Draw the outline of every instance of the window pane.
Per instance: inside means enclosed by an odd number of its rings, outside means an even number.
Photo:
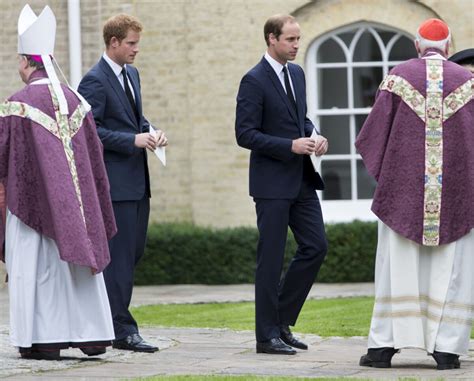
[[[356,132],[356,137],[357,137],[368,115],[364,114],[362,115],[357,115],[355,116]]]
[[[350,161],[348,160],[339,161],[333,160],[323,160],[321,163],[321,169],[322,177],[325,183],[325,189],[322,194],[324,200],[351,200],[351,178]]]
[[[321,63],[336,62],[346,62],[346,58],[344,53],[341,47],[336,41],[331,38],[322,44],[318,49],[317,62]]]
[[[355,31],[351,31],[349,32],[339,33],[338,36],[340,38],[344,41],[347,47],[349,47],[353,38],[355,34]]]
[[[357,160],[357,181],[358,199],[372,199],[375,189],[376,185],[376,181],[368,174],[362,160]]]
[[[349,122],[349,116],[320,116],[320,130],[322,135],[328,139],[329,145],[327,154],[350,154],[350,145]]]
[[[319,97],[319,108],[326,109],[335,107],[338,108],[348,108],[347,83],[347,68],[330,68],[328,69],[318,69]]]
[[[385,46],[387,46],[388,43],[395,34],[394,32],[386,31],[377,30],[377,31],[379,35],[383,41]]]
[[[363,107],[371,107],[374,102],[375,94],[383,78],[383,69],[380,67],[368,67],[366,68],[354,68],[353,71],[354,99],[354,105],[356,108]]]
[[[401,36],[394,45],[389,53],[389,61],[404,61],[408,59],[417,57],[417,53],[413,41],[407,38],[408,37]]]
[[[371,61],[381,61],[382,57],[380,49],[378,43],[370,32],[364,32],[360,37],[355,48],[354,52],[354,56],[353,61],[362,61],[366,62]]]

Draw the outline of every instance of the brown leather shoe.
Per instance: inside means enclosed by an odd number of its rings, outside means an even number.
[[[19,349],[20,355],[22,359],[44,360],[55,361],[59,361],[60,359],[60,351],[59,349],[55,350],[40,350],[33,348],[24,348],[20,347]]]

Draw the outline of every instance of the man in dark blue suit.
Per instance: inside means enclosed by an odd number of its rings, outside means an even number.
[[[101,59],[83,78],[78,90],[91,105],[99,136],[104,146],[104,158],[110,185],[110,189],[118,233],[109,243],[111,262],[104,272],[104,276],[113,318],[115,334],[114,348],[142,352],[155,352],[159,348],[144,341],[139,334],[137,324],[129,310],[133,287],[134,269],[144,252],[149,214],[150,185],[146,149],[153,150],[157,147],[167,145],[167,139],[162,131],[157,131],[154,137],[150,132],[151,126],[143,115],[139,75],[137,69],[131,66],[137,53],[142,26],[136,18],[122,14],[111,18],[104,24],[103,33],[106,49]]]
[[[327,141],[324,137],[310,138],[314,129],[312,122],[306,116],[307,110],[303,68],[287,62],[295,59],[299,47],[300,29],[293,16],[277,15],[270,18],[264,26],[264,34],[268,49],[261,61],[242,78],[237,98],[236,121],[236,137],[239,145],[250,150],[250,194],[255,201],[259,234],[255,288],[257,353],[284,354],[292,355],[297,352],[292,348],[307,349],[307,345],[292,335],[289,326],[295,325],[297,318],[327,252],[327,245],[320,204],[315,190],[324,188],[322,180],[312,166],[309,154],[323,155],[327,150]],[[281,278],[288,227],[293,231],[298,248],[285,275]]]

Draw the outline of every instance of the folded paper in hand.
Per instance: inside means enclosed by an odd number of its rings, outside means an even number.
[[[166,153],[164,145],[163,147],[157,147],[154,151],[155,154],[165,167],[166,165]],[[157,133],[154,127],[150,125],[150,134],[155,138],[157,137]]]
[[[311,161],[314,168],[315,172],[318,172],[321,162],[321,156],[316,156],[314,152],[313,154],[310,155],[310,157]],[[313,131],[310,137],[311,139],[318,140],[318,136],[320,136],[317,134],[315,129],[313,129]]]

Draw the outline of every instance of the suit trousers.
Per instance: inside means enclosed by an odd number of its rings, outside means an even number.
[[[257,252],[257,261],[255,285],[256,331],[256,341],[264,342],[274,338],[280,337],[280,325],[295,325],[297,318],[315,279],[327,252],[327,244],[320,203],[314,187],[303,181],[301,189],[296,199],[255,199],[259,237]],[[298,246],[296,252],[283,278],[282,272],[288,229],[288,225],[292,231]]]
[[[141,200],[135,201],[113,201],[113,206],[118,232],[109,242],[111,261],[104,271],[104,276],[113,320],[115,336],[117,340],[122,339],[130,335],[138,332],[138,327],[136,322],[129,310],[133,287],[135,267],[143,255],[145,247],[150,207],[149,197],[146,194]]]

